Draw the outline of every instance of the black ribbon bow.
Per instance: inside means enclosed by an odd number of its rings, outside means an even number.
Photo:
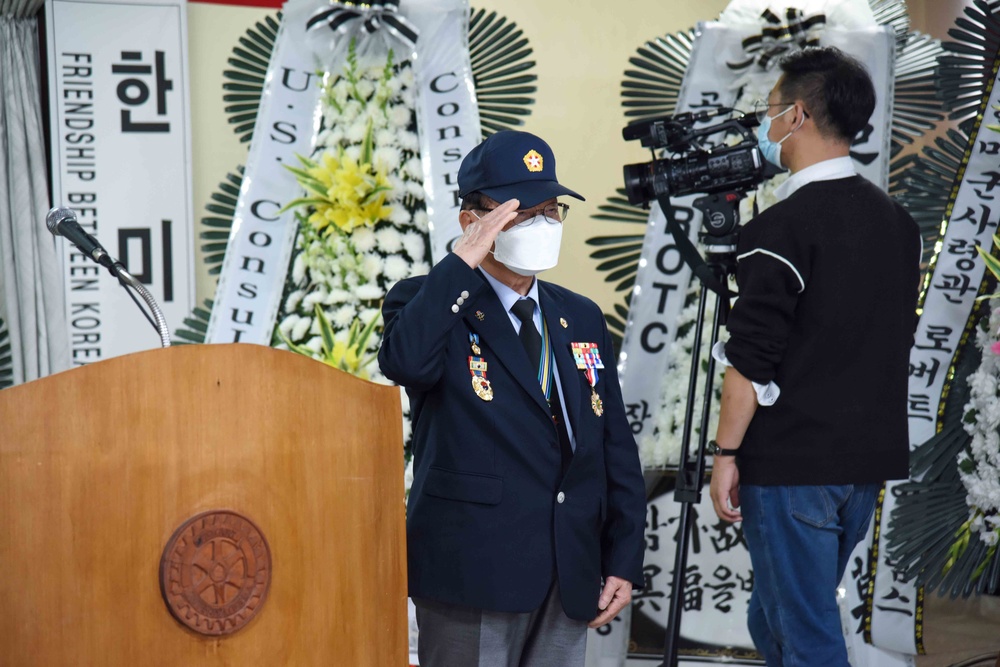
[[[346,1],[332,1],[331,6],[315,11],[307,21],[306,28],[308,32],[322,29],[327,27],[341,37],[347,35],[353,21],[362,20],[361,29],[369,35],[384,27],[393,35],[412,47],[416,44],[420,31],[399,13],[399,0],[373,0],[366,3],[358,3]]]
[[[799,8],[787,8],[784,21],[769,9],[764,11],[760,17],[767,23],[760,33],[747,38],[742,41],[743,50],[749,57],[745,60],[737,62],[728,62],[726,66],[735,71],[745,70],[755,63],[762,69],[767,70],[776,62],[779,57],[791,51],[818,45],[819,39],[815,32],[825,27],[826,19],[824,14],[817,14],[807,17]]]

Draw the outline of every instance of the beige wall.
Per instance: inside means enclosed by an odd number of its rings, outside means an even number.
[[[590,217],[622,184],[621,165],[649,159],[649,154],[635,142],[625,143],[620,136],[625,121],[620,102],[620,86],[629,58],[642,43],[660,35],[693,27],[699,20],[712,20],[728,4],[726,0],[622,0],[600,3],[592,0],[483,0],[474,3],[476,7],[495,11],[520,25],[531,42],[539,81],[533,115],[526,119],[525,128],[547,139],[557,154],[559,179],[588,198],[586,203],[571,201],[573,210],[564,238],[561,264],[544,277],[593,297],[605,310],[620,299],[597,272],[585,240],[593,236],[622,233],[641,233],[642,226],[594,221]],[[191,90],[194,130],[195,220],[202,218],[206,202],[226,173],[245,163],[247,144],[240,144],[222,112],[222,75],[234,45],[249,26],[272,11],[193,3],[188,6],[191,62]],[[912,0],[908,3],[913,28],[943,39],[967,0]],[[205,271],[198,252],[198,298],[212,297],[214,282]]]

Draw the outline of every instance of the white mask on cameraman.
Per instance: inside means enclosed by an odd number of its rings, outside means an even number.
[[[533,276],[542,271],[555,267],[558,262],[563,224],[552,221],[540,214],[524,222],[498,234],[493,252],[494,258],[515,273],[525,276]]]

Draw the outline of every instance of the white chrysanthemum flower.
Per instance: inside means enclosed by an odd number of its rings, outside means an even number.
[[[389,122],[391,126],[397,129],[403,129],[409,126],[411,123],[413,116],[411,109],[401,105],[393,107],[389,110]]]
[[[385,258],[383,272],[388,280],[396,281],[411,276],[411,264],[406,259],[399,255],[391,255]]]
[[[302,307],[308,310],[312,310],[316,304],[322,304],[328,295],[325,289],[318,289],[305,296],[302,301]]]
[[[305,254],[301,253],[296,256],[293,265],[291,275],[292,281],[296,284],[300,283],[306,278],[307,262],[307,258]]]
[[[421,261],[411,263],[412,264],[410,276],[426,275],[430,270],[430,266],[427,262]]]
[[[370,251],[375,247],[376,241],[374,233],[370,228],[364,227],[354,229],[351,235],[351,240],[355,250],[359,253],[366,253]]]
[[[358,318],[364,326],[370,324],[372,320],[380,315],[380,310],[377,308],[364,308],[358,313]]]
[[[393,209],[389,216],[389,221],[399,227],[406,227],[410,225],[412,218],[412,214],[403,206],[398,206],[393,208]]]
[[[395,78],[405,87],[411,87],[415,85],[415,78],[412,66],[406,66],[401,68]]]
[[[385,294],[382,288],[375,283],[369,283],[358,287],[355,293],[358,299],[365,301],[371,301],[378,300],[384,297]]]
[[[421,261],[425,258],[426,250],[426,243],[423,235],[412,232],[406,232],[402,238],[402,244],[405,251],[411,260],[416,261]]]
[[[408,160],[404,166],[404,170],[407,176],[408,176],[412,179],[422,182],[423,180],[423,165],[419,157],[413,157]]]
[[[285,305],[285,311],[290,312],[295,311],[299,305],[306,292],[303,288],[292,292],[287,297]]]
[[[358,93],[363,99],[367,99],[371,97],[375,91],[375,85],[370,80],[362,79],[356,84],[355,88]]]
[[[393,192],[404,192],[406,187],[406,183],[397,173],[388,174],[388,179],[392,188]]]
[[[390,129],[380,129],[373,133],[374,145],[381,147],[394,147],[398,146],[398,134]]]
[[[351,87],[350,83],[347,79],[341,78],[332,86],[332,95],[338,105],[342,107],[346,103],[350,96]]]
[[[420,231],[426,233],[429,231],[429,217],[425,210],[420,209],[413,213],[413,222],[416,228]]]
[[[313,354],[318,356],[322,351],[322,337],[317,335],[316,335],[304,344],[304,347],[312,352]]]
[[[309,330],[312,324],[312,317],[303,317],[297,321],[291,330],[291,335],[288,337],[294,342],[303,339]]]
[[[383,146],[374,150],[373,157],[373,165],[378,169],[383,169],[387,171],[393,172],[399,169],[402,157],[401,151],[397,148],[390,146]]]
[[[341,125],[338,124],[326,131],[326,140],[321,144],[324,146],[332,150],[334,150],[342,144],[344,140],[343,129]]]
[[[408,494],[412,486],[414,474],[413,469],[414,462],[411,457],[406,466],[404,472],[404,492]],[[410,419],[404,419],[403,425],[405,431],[407,427],[411,427]]]
[[[375,281],[381,275],[383,268],[383,259],[375,252],[366,254],[360,263],[360,272],[366,277],[368,281]]]
[[[397,140],[400,147],[408,151],[415,152],[419,151],[419,136],[413,132],[400,132]]]
[[[278,329],[283,336],[288,337],[290,333],[301,317],[293,313],[284,318],[279,325]]]
[[[361,156],[362,150],[362,146],[358,145],[353,145],[345,148],[344,153],[351,159],[359,163]]]
[[[326,129],[319,132],[316,139],[317,146],[323,146],[330,147],[336,144],[330,140],[331,134],[331,129]],[[333,123],[333,121],[325,119],[325,126],[330,127]]]
[[[396,229],[387,226],[375,232],[377,242],[379,251],[385,253],[397,253],[403,248],[401,235]]]
[[[331,318],[331,323],[338,329],[342,329],[349,328],[356,316],[354,305],[346,304],[337,309],[333,314]]]
[[[407,193],[423,201],[425,194],[422,182],[414,181],[406,181],[406,189]]]
[[[347,129],[345,133],[346,140],[354,144],[359,144],[364,141],[368,130],[366,121],[354,121]]]
[[[327,306],[339,303],[343,303],[353,301],[354,295],[350,292],[340,289],[332,289],[326,301]]]

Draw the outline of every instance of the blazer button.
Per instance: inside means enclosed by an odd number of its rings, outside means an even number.
[[[459,311],[460,310],[459,305],[455,304],[453,304],[451,308],[451,310],[452,312],[457,314]]]
[[[565,499],[565,495],[563,492],[559,492],[556,499],[557,503],[561,504],[563,503]]]
[[[460,305],[464,304],[465,299],[463,297],[459,296],[456,301],[457,304]]]
[[[466,299],[470,298],[469,297],[469,292],[465,290],[464,289],[461,293],[461,298]]]

